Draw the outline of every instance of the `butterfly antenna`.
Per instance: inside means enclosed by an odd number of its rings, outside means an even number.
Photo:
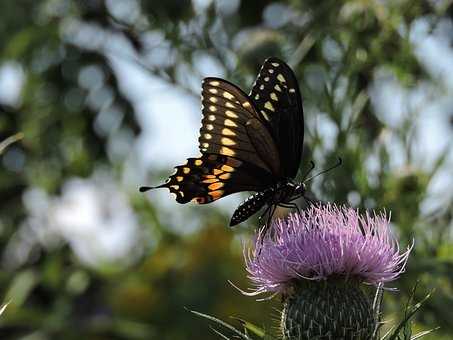
[[[164,184],[157,186],[153,187],[147,186],[141,186],[139,189],[139,191],[143,193],[144,192],[154,189],[156,189],[160,188],[165,187],[165,184]]]
[[[306,182],[310,181],[320,175],[328,172],[338,167],[342,164],[342,158],[340,157],[338,157],[338,160],[336,164],[324,170],[309,178],[304,181],[305,182]]]
[[[143,186],[139,188],[140,193],[141,192],[145,192],[150,190],[154,188],[153,187]]]
[[[310,167],[304,175],[303,178],[302,182],[304,182],[307,177],[311,172],[314,168],[315,167],[315,163],[311,160],[310,162],[311,166]]]

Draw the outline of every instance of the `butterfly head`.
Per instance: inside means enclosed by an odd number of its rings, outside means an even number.
[[[294,191],[294,195],[297,196],[304,196],[304,195],[306,191],[306,187],[305,183],[301,182],[301,183],[296,184]]]

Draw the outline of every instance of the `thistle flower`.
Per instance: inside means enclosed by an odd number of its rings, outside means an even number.
[[[403,272],[410,252],[410,248],[401,253],[397,241],[392,235],[389,228],[389,221],[385,214],[361,215],[354,209],[330,204],[322,206],[312,206],[300,214],[292,214],[287,219],[274,222],[266,233],[262,231],[258,234],[253,249],[246,253],[246,267],[249,277],[256,287],[252,294],[269,293],[282,293],[284,298],[284,306],[282,314],[282,329],[285,339],[371,339],[376,325],[376,321],[368,298],[359,287],[361,283],[376,285],[394,280]]]

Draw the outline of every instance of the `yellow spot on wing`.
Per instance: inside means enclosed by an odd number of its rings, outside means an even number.
[[[225,137],[221,138],[221,142],[223,146],[224,145],[231,146],[236,144],[236,142],[229,138]]]
[[[183,177],[181,176],[177,176],[176,179],[179,183],[180,182],[183,180]]]
[[[264,81],[268,82],[266,81],[269,81],[269,77],[266,77],[265,76]]]
[[[258,95],[260,94],[256,94],[254,98],[256,99],[254,100],[258,100],[260,96]]]
[[[214,175],[216,176],[223,173],[224,171],[225,170],[214,169],[213,172]]]
[[[233,127],[237,127],[237,124],[233,121],[229,119],[225,119],[224,124],[226,125],[224,126]]]
[[[224,155],[230,156],[234,156],[235,154],[235,152],[231,149],[227,147],[224,147],[224,146],[220,149],[220,153]]]
[[[215,103],[219,100],[215,97],[210,97],[209,100],[214,103]]]
[[[245,102],[241,104],[243,105],[242,106],[245,108],[249,108],[251,106],[249,102]]]
[[[274,108],[271,102],[267,101],[264,106],[265,108],[269,110],[274,112]]]
[[[278,74],[277,79],[281,82],[283,83],[287,81],[286,80],[282,74]]]
[[[225,171],[226,172],[233,172],[234,170],[234,168],[228,165],[222,165],[221,170]]]
[[[218,86],[220,84],[219,81],[212,81],[208,83],[213,86]]]
[[[211,124],[207,124],[206,126],[207,130],[213,130],[214,128],[215,127]]]
[[[234,104],[233,104],[230,102],[226,101],[225,103],[226,107],[231,108],[235,108]]]
[[[280,92],[282,91],[279,85],[277,83],[274,87],[274,89]]]
[[[223,128],[222,130],[222,134],[228,136],[235,136],[236,134],[235,132],[228,128]]]
[[[209,143],[202,143],[202,147],[206,149],[207,148],[209,147]]]
[[[190,168],[186,167],[183,168],[183,173],[186,174],[190,173]]]
[[[224,97],[230,100],[235,98],[234,97],[231,93],[230,93],[226,91],[223,92],[223,97]]]
[[[279,65],[279,63],[273,62],[275,63],[271,63],[274,67],[278,67]]]
[[[202,183],[204,183],[209,184],[218,182],[219,180],[215,178],[211,179],[207,179],[202,181]]]
[[[220,182],[216,182],[218,183],[214,183],[208,186],[208,189],[213,190],[217,190],[223,187],[224,185],[224,183]]]
[[[218,92],[218,90],[216,89],[210,88],[208,91],[213,94],[217,94]]]
[[[169,187],[175,190],[179,190],[179,185],[172,185]]]
[[[261,115],[262,114],[266,121],[269,121],[270,119],[266,112],[264,110],[260,110]]]
[[[212,137],[212,135],[208,133],[206,133],[205,135],[204,133],[204,138],[208,140],[210,140]]]
[[[217,118],[213,115],[209,115],[208,118],[209,121],[213,121]]]
[[[231,174],[229,173],[225,173],[219,176],[219,178],[223,180],[226,180],[230,178],[231,176]]]
[[[268,72],[272,74],[273,72],[274,74],[274,69],[270,68],[269,67]]]
[[[217,109],[214,105],[210,105],[212,106],[209,106],[209,110],[212,112],[216,112],[217,110]]]
[[[194,164],[197,166],[199,166],[203,164],[203,161],[199,159],[195,160]]]
[[[270,95],[271,99],[275,101],[278,101],[278,99],[277,95],[273,92],[271,92]]]
[[[226,110],[225,113],[227,117],[232,118],[238,118],[238,115],[232,111],[228,110]]]

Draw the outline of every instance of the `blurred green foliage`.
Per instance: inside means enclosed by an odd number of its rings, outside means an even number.
[[[245,229],[227,230],[227,217],[220,211],[195,207],[187,218],[197,221],[196,231],[181,232],[168,216],[180,213],[176,208],[162,208],[135,191],[145,179],[139,176],[130,178],[131,165],[141,168],[131,155],[143,130],[136,106],[121,83],[114,60],[121,59],[140,68],[141,72],[183,89],[185,94],[198,98],[200,90],[187,80],[207,76],[196,65],[201,58],[218,64],[227,79],[248,90],[264,58],[274,55],[289,61],[298,77],[304,99],[306,138],[302,169],[314,158],[318,169],[331,164],[341,155],[344,165],[312,182],[311,191],[320,198],[368,209],[391,209],[392,219],[403,246],[416,240],[406,273],[395,285],[401,292],[385,294],[385,319],[401,319],[401,307],[416,280],[421,280],[418,301],[433,288],[435,292],[415,318],[415,331],[440,327],[431,339],[450,339],[453,335],[453,288],[452,195],[434,197],[429,192],[434,177],[445,168],[451,154],[448,148],[429,163],[413,159],[414,127],[422,107],[406,107],[397,126],[386,121],[370,98],[373,88],[386,85],[375,81],[383,70],[408,91],[426,83],[433,90],[432,101],[452,94],[439,77],[434,77],[417,56],[410,32],[414,24],[423,20],[433,32],[441,23],[449,23],[451,37],[452,1],[307,0],[303,1],[187,1],[22,0],[0,2],[0,68],[12,68],[22,84],[18,98],[0,99],[0,141],[21,132],[23,139],[1,150],[0,249],[2,253],[0,276],[0,294],[9,305],[0,318],[1,339],[216,339],[206,324],[186,311],[185,307],[224,319],[233,315],[272,329],[280,301],[258,302],[240,295],[227,281],[247,288],[239,235],[247,236],[257,221],[250,220]],[[136,242],[143,250],[126,264],[112,263],[89,264],[81,260],[74,243],[61,237],[56,240],[43,232],[53,223],[45,213],[64,195],[64,185],[72,178],[90,178],[99,171],[107,172],[133,210],[142,235]],[[453,111],[451,107],[441,117],[448,126]],[[327,124],[335,133],[328,141],[323,125]],[[148,173],[170,170],[147,168]],[[433,209],[422,209],[428,200]],[[44,218],[29,219],[37,214]],[[377,164],[371,171],[370,162]]]

